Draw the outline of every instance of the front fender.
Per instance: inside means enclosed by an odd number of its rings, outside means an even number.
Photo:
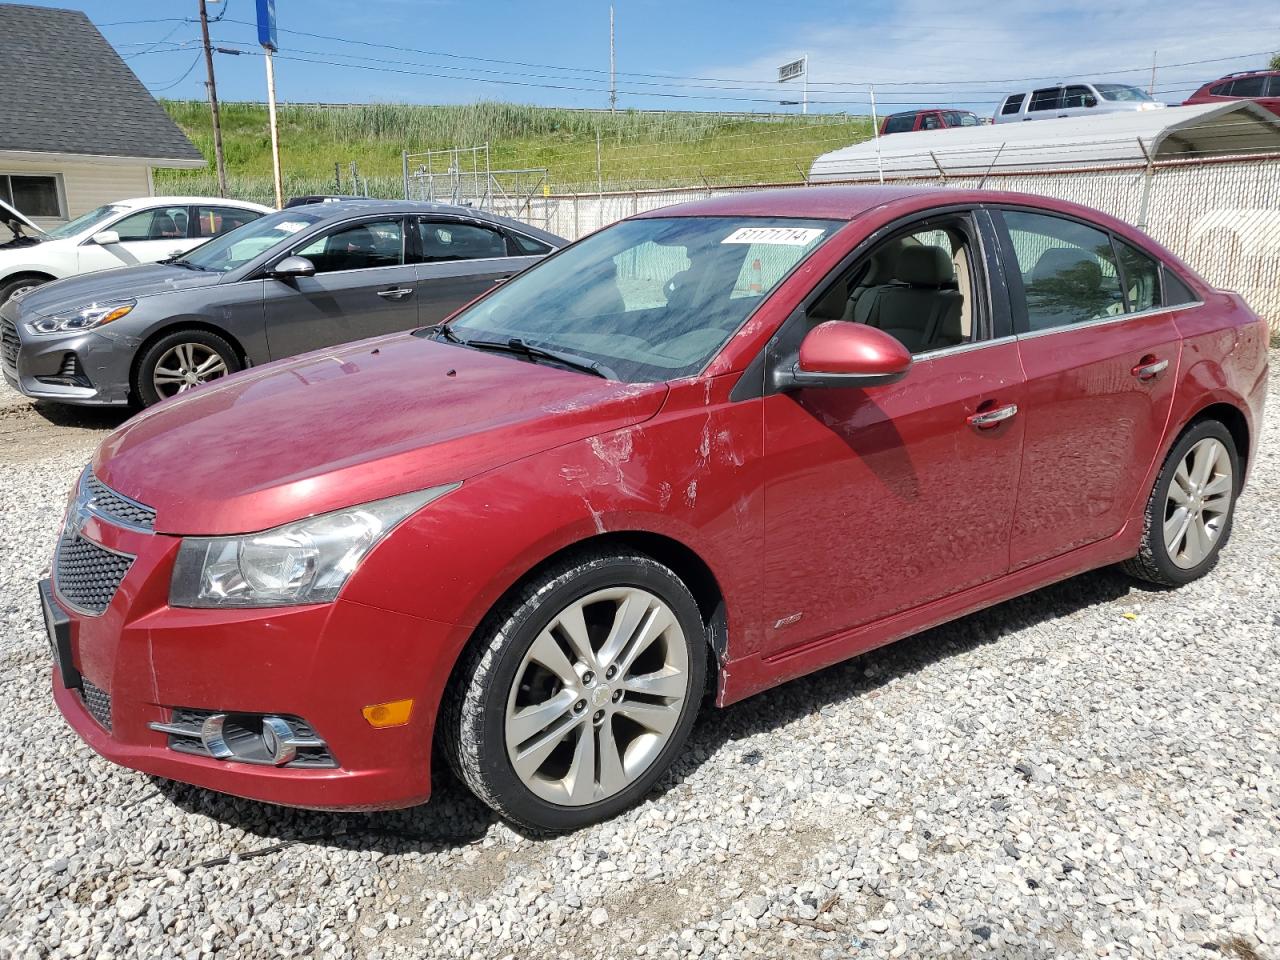
[[[676,541],[700,557],[720,585],[730,626],[729,656],[738,657],[758,646],[756,600],[760,595],[763,538],[762,439],[759,402],[728,403],[733,377],[674,387],[665,407],[649,421],[538,453],[475,477],[409,519],[368,556],[343,593],[349,599],[448,623],[474,626],[523,576],[559,551],[601,535],[634,532],[654,534]]]

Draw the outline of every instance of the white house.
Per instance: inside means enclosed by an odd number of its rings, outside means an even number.
[[[78,11],[0,3],[0,197],[44,227],[53,226],[112,201],[152,194],[151,172],[154,167],[200,168],[206,165],[202,155],[171,120],[85,14]]]

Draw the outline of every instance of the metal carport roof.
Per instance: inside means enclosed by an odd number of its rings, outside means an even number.
[[[1280,117],[1250,100],[1218,104],[1171,107],[1161,109],[903,133],[873,139],[821,155],[811,164],[810,182],[874,178],[882,173],[886,179],[947,175],[980,175],[988,172],[1029,171],[1138,164],[1184,158],[1280,152]]]

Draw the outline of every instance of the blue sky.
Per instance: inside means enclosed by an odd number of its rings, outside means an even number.
[[[1154,52],[1157,63],[1156,96],[1177,103],[1205,80],[1265,63],[1267,51],[1280,49],[1280,5],[1271,0],[1232,0],[1228,3],[1152,0],[1102,4],[1092,0],[1006,0],[998,5],[958,0],[780,3],[775,0],[616,0],[619,106],[678,109],[769,110],[781,99],[799,99],[799,84],[781,88],[772,81],[778,63],[809,54],[811,111],[868,112],[867,82],[875,83],[880,111],[929,103],[970,105],[987,113],[1005,91],[1038,85],[1021,79],[1090,77],[1148,85]],[[293,101],[459,103],[487,99],[582,107],[607,105],[608,3],[598,0],[534,3],[507,0],[277,0],[281,50],[276,62],[279,97]],[[94,2],[26,1],[84,10],[157,96],[203,98],[204,64],[198,60],[196,0],[98,0]],[[216,65],[220,96],[229,100],[262,100],[265,95],[261,57],[218,55]],[[256,51],[253,0],[210,2],[215,44]]]

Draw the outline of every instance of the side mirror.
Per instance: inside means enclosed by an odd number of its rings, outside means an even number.
[[[271,276],[280,279],[286,279],[300,277],[312,277],[316,272],[314,264],[306,258],[299,256],[287,256],[278,262],[270,272]]]
[[[1097,98],[1091,95],[1089,95],[1084,98],[1084,105],[1087,107],[1096,107],[1098,103]]]
[[[911,354],[898,340],[874,327],[845,321],[828,321],[812,329],[803,339],[796,360],[790,364],[784,364],[774,371],[775,386],[781,390],[821,387],[867,387],[894,383],[906,376],[912,361]]]
[[[92,242],[96,244],[106,246],[120,243],[120,237],[117,231],[113,230],[105,230],[94,234],[91,238]]]

